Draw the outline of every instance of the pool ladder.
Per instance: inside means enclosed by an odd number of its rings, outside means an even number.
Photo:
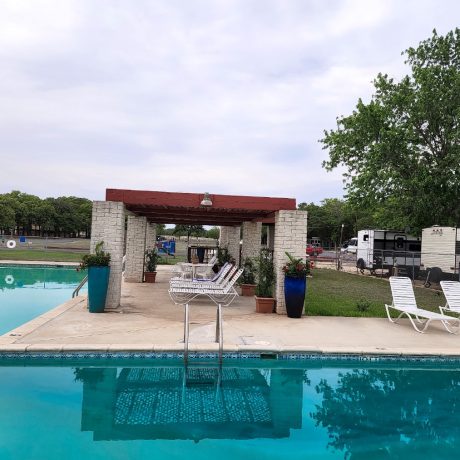
[[[85,285],[88,280],[88,276],[85,276],[74,291],[73,290],[72,297],[73,298],[79,295],[79,293],[83,286]]]
[[[215,342],[219,344],[218,357],[219,364],[222,364],[223,346],[223,336],[222,313],[222,308],[221,304],[217,304],[216,329]],[[185,307],[184,326],[184,363],[187,367],[188,361],[189,349],[189,304],[187,303],[183,306]]]

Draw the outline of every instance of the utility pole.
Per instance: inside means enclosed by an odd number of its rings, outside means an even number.
[[[343,236],[344,223],[341,224],[340,238],[339,247],[337,253],[337,270],[341,270],[342,268],[342,262],[341,257],[342,251],[341,251]]]

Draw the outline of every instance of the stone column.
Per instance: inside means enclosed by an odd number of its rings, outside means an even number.
[[[106,303],[106,308],[116,308],[120,305],[122,276],[122,264],[124,247],[125,229],[125,208],[123,202],[97,201],[93,201],[90,252],[94,253],[96,244],[101,241],[104,241],[103,250],[111,254],[109,286]]]
[[[269,249],[274,250],[275,232],[275,226],[271,224],[267,225],[267,246]]]
[[[281,269],[287,261],[286,251],[296,258],[302,258],[305,260],[306,255],[307,233],[307,211],[293,210],[281,210],[275,213],[275,231],[274,252],[273,256],[276,280],[275,288],[276,306],[276,312],[282,315],[286,313],[284,297],[284,274]]]
[[[147,221],[146,232],[146,250],[149,250],[154,248],[156,244],[156,223],[148,222]]]
[[[230,254],[235,260],[238,266],[240,262],[240,226],[221,226],[220,229],[220,233],[219,246],[222,248],[228,248]]]
[[[126,258],[124,278],[126,282],[131,282],[140,283],[143,281],[144,261],[144,257],[146,238],[146,230],[147,222],[146,217],[141,217],[133,215],[129,215],[127,221],[126,246]]]
[[[252,259],[259,256],[261,245],[262,223],[258,222],[244,222],[242,226],[243,240],[241,254],[242,263],[244,263],[244,260],[248,257]]]

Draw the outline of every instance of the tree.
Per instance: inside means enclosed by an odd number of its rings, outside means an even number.
[[[173,229],[173,234],[176,234],[180,236],[183,235],[187,235],[187,241],[189,241],[191,235],[192,236],[202,236],[206,233],[202,225],[176,225],[174,231]]]
[[[13,191],[6,194],[0,195],[0,230],[9,231],[15,227],[16,234],[31,235],[47,233],[51,232],[58,236],[62,235],[79,235],[83,231],[88,237],[91,224],[92,204],[90,200],[84,198],[72,197],[47,198],[43,200],[36,196],[17,191]]]
[[[376,226],[376,221],[372,210],[357,207],[353,207],[346,201],[335,198],[328,198],[321,201],[320,206],[313,203],[300,203],[298,209],[308,211],[308,238],[319,237],[323,243],[332,240],[335,244],[339,243],[341,235],[343,241],[357,235],[358,230],[365,228],[370,228]],[[342,236],[341,233],[342,223],[344,225]]]
[[[12,208],[9,204],[7,200],[0,196],[0,234],[6,234],[11,232],[16,225],[15,216],[14,210]]]
[[[214,227],[216,226],[212,227],[208,230],[207,229],[206,235],[208,238],[212,238],[217,240],[219,239],[220,231],[219,227]]]
[[[345,452],[344,458],[356,459],[381,458],[453,458],[460,439],[460,430],[456,422],[458,415],[460,377],[456,371],[447,369],[442,371],[425,369],[346,369],[338,375],[338,381],[329,383],[325,378],[316,386],[317,393],[322,396],[321,401],[310,415],[317,425],[326,428],[329,436],[328,447]]]
[[[342,164],[348,169],[344,175],[348,200],[352,206],[368,207],[377,210],[380,223],[389,227],[409,228],[418,233],[421,228],[435,224],[455,226],[460,223],[460,97],[460,28],[442,37],[434,30],[431,38],[421,42],[417,48],[410,48],[404,52],[412,73],[398,82],[380,73],[374,81],[376,91],[369,104],[359,100],[356,109],[351,115],[337,118],[337,130],[325,131],[322,142],[325,149],[329,149],[329,160],[322,165],[330,170]]]

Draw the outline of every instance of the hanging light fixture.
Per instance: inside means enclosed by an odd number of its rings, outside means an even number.
[[[212,201],[208,192],[205,192],[204,197],[200,204],[202,206],[204,206],[208,207],[213,205]]]

